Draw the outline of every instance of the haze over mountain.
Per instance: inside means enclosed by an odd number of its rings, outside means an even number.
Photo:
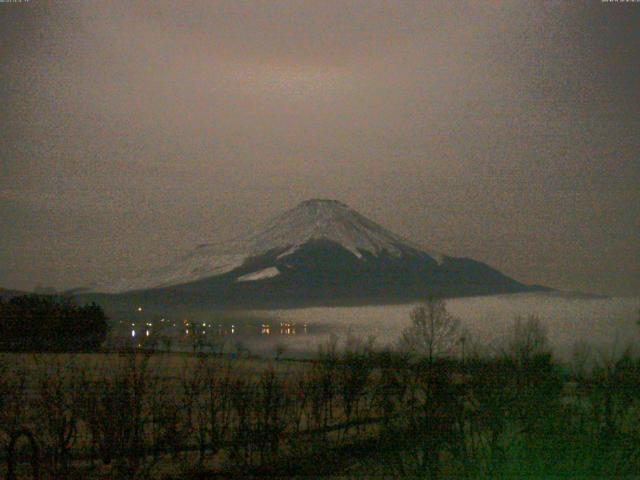
[[[16,290],[7,289],[0,287],[0,300],[9,300],[14,297],[26,294],[26,292],[24,292]]]
[[[336,200],[313,199],[303,202],[266,223],[263,227],[248,235],[223,244],[204,244],[160,269],[148,272],[138,277],[100,285],[94,291],[122,299],[166,304],[203,303],[243,305],[321,304],[348,302],[372,303],[420,299],[429,294],[452,296],[518,292],[542,289],[525,285],[480,262],[467,258],[457,258],[429,251],[395,234]]]

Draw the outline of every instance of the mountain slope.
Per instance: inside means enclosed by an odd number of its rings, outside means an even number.
[[[343,203],[332,200],[309,200],[271,220],[256,232],[224,244],[200,246],[164,268],[97,288],[98,292],[115,294],[119,297],[170,304],[181,303],[203,303],[245,305],[276,305],[296,303],[331,303],[347,301],[371,302],[417,299],[430,293],[444,295],[472,295],[527,291],[533,289],[510,278],[482,263],[470,259],[450,257],[426,251],[361,215]]]

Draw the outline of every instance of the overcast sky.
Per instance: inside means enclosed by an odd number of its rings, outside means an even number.
[[[484,261],[523,282],[620,295],[640,295],[640,5],[579,1],[310,1],[170,0],[109,2],[32,0],[21,4],[0,3],[0,287],[31,289],[37,284],[65,289],[156,267],[200,243],[222,241],[252,230],[268,218],[310,197],[336,198],[397,233],[431,249]]]

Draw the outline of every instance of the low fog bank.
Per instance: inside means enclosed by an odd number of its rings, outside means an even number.
[[[550,343],[558,359],[569,360],[576,344],[587,344],[597,355],[608,355],[620,353],[629,346],[640,347],[640,327],[637,323],[640,307],[640,298],[571,299],[541,294],[518,294],[454,299],[446,301],[449,312],[459,318],[463,327],[468,332],[471,343],[478,345],[484,351],[498,351],[504,343],[516,316],[537,315],[547,329]],[[314,331],[323,333],[279,339],[280,344],[285,346],[288,356],[307,356],[315,352],[320,344],[327,342],[332,333],[343,339],[350,335],[365,338],[375,336],[377,346],[393,345],[410,322],[410,313],[416,304],[354,307],[324,307],[271,311],[268,315],[277,321],[309,324]],[[264,350],[267,345],[256,346],[258,350]],[[260,354],[267,354],[267,350],[254,352]]]

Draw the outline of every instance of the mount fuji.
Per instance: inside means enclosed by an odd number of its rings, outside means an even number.
[[[546,289],[542,287],[525,285],[480,262],[467,258],[456,258],[429,251],[395,234],[336,200],[313,199],[305,201],[271,220],[255,232],[227,243],[202,245],[164,267],[137,277],[99,286],[89,295],[120,302],[142,302],[164,305],[212,304],[234,306],[271,307],[332,304],[397,302],[421,299],[430,294],[453,296],[511,293]]]

